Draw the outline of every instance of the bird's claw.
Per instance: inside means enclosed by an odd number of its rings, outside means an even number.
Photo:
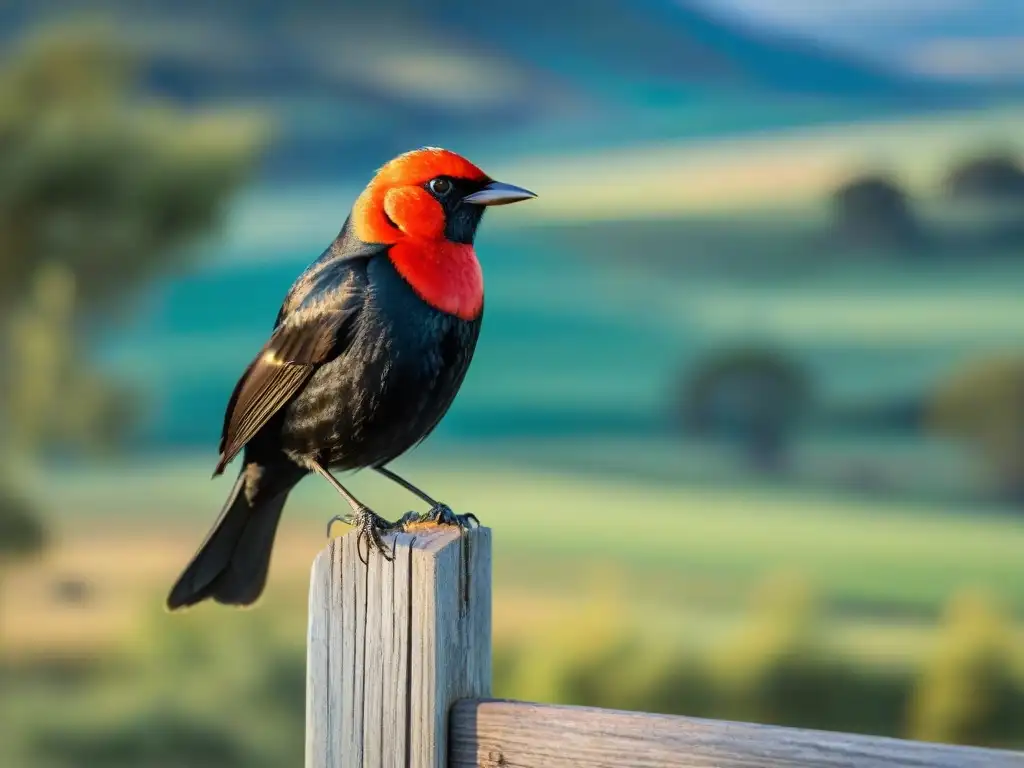
[[[385,545],[382,536],[397,529],[395,525],[387,521],[372,511],[364,507],[355,517],[353,524],[358,529],[357,552],[359,552],[359,541],[365,539],[367,543],[367,555],[365,560],[359,553],[361,562],[368,564],[370,551],[376,549],[386,561],[394,561],[394,550],[389,551]]]
[[[466,531],[480,525],[479,520],[471,513],[460,515],[455,513],[446,504],[438,503],[426,513],[420,514],[413,512],[406,513],[399,522],[404,528],[410,525],[420,523],[430,523],[441,526],[454,526]]]
[[[467,530],[480,526],[479,521],[475,515],[471,513],[461,514],[455,514],[446,504],[439,504],[428,512],[429,517],[440,525],[446,525],[459,527],[460,529]]]
[[[438,503],[426,513],[407,512],[398,521],[391,523],[365,507],[346,515],[337,515],[328,520],[327,533],[329,539],[332,526],[337,521],[353,527],[358,531],[357,548],[361,562],[367,565],[370,550],[376,550],[388,561],[394,560],[394,552],[385,546],[382,536],[397,531],[406,532],[409,527],[418,524],[428,523],[436,525],[457,527],[461,530],[469,530],[480,525],[479,521],[473,513],[456,514],[446,504]],[[361,545],[364,538],[367,543],[367,557],[363,558]]]
[[[401,523],[390,523],[365,506],[346,515],[335,515],[328,523],[328,538],[333,523],[342,522],[353,527],[357,530],[357,550],[361,561],[364,565],[368,564],[370,551],[377,550],[385,560],[392,561],[395,554],[384,545],[383,535],[400,529]],[[364,539],[367,545],[367,554],[365,560],[362,554],[361,545]]]
[[[423,514],[412,511],[408,511],[400,518],[395,523],[395,527],[403,531],[405,530],[407,526],[412,525],[416,523],[423,522],[424,516]]]
[[[326,536],[329,540],[331,537],[331,533],[333,526],[336,522],[341,522],[346,524],[350,524],[351,517],[347,515],[336,515],[329,519],[326,525]]]

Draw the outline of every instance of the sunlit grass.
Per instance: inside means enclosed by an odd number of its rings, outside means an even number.
[[[1024,607],[1024,522],[1018,517],[937,510],[924,504],[851,498],[830,493],[747,486],[736,489],[657,485],[629,479],[574,476],[539,470],[502,468],[457,453],[432,462],[421,455],[398,462],[395,467],[460,510],[474,512],[495,530],[496,567],[504,584],[531,583],[531,573],[570,579],[590,567],[620,569],[628,582],[651,583],[655,592],[686,594],[688,583],[710,581],[741,587],[765,573],[783,568],[799,571],[820,588],[826,599],[842,603],[866,603],[934,610],[955,589],[970,585],[988,588],[1020,608]],[[61,483],[42,488],[60,529],[70,536],[106,521],[156,533],[190,532],[197,544],[221,505],[230,480],[210,481],[207,465],[191,460],[124,466],[113,472],[63,472]],[[306,480],[292,495],[283,526],[285,532],[319,524],[337,510],[339,502],[327,484]],[[392,518],[414,506],[412,497],[372,473],[359,473],[348,480],[353,492]]]
[[[958,513],[910,503],[880,503],[748,484],[737,488],[704,488],[497,466],[477,458],[437,452],[403,459],[397,468],[462,511],[475,511],[495,532],[494,593],[495,694],[533,700],[609,706],[907,736],[906,698],[951,637],[941,611],[967,588],[979,587],[1007,619],[998,636],[1012,648],[1024,648],[1024,522],[1008,517]],[[162,596],[215,517],[230,481],[209,482],[207,462],[192,458],[60,471],[59,481],[37,482],[54,514],[56,545],[41,561],[8,572],[0,586],[1,663],[34,671],[8,720],[24,736],[61,732],[64,748],[164,750],[153,734],[213,752],[235,742],[253,749],[299,753],[301,733],[308,577],[311,560],[324,544],[323,523],[340,502],[326,484],[307,481],[296,491],[281,530],[267,591],[255,610],[239,612],[208,604],[178,615],[163,612]],[[391,517],[412,506],[404,492],[365,472],[348,480],[357,494]],[[101,664],[114,665],[79,684],[45,682],[46,664]],[[89,586],[78,603],[58,599],[57,584],[72,579]],[[987,744],[1008,732],[995,719],[984,732],[963,737]],[[838,694],[844,708],[818,708],[824,690]],[[957,722],[939,722],[938,738],[958,738]],[[1012,669],[997,668],[998,682],[1019,687]],[[245,736],[261,717],[258,739]]]

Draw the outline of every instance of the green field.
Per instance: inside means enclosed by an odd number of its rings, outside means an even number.
[[[899,606],[916,612],[934,612],[958,587],[981,587],[1006,600],[1016,610],[1024,611],[1024,519],[981,511],[962,515],[923,504],[886,502],[836,494],[749,485],[736,489],[651,483],[619,477],[582,476],[492,464],[452,452],[440,464],[427,446],[416,456],[394,464],[457,509],[473,512],[494,528],[498,587],[525,586],[540,577],[565,587],[596,562],[625,572],[644,585],[644,592],[685,601],[692,584],[718,583],[742,591],[766,573],[783,570],[800,572],[836,605]],[[217,511],[229,481],[209,481],[206,465],[196,460],[177,460],[159,464],[126,465],[106,470],[63,471],[60,483],[41,488],[50,509],[61,510],[57,523],[78,526],[119,519],[143,526],[192,530],[198,539]],[[340,504],[327,485],[308,479],[292,496],[284,526],[326,520]],[[351,488],[384,513],[396,518],[413,500],[370,472],[352,476]]]
[[[396,465],[461,511],[473,511],[495,531],[495,693],[517,698],[631,708],[994,745],[1018,745],[1012,723],[1024,701],[1024,660],[1009,651],[1023,646],[1024,568],[1024,520],[1006,515],[947,511],[931,505],[874,501],[748,482],[735,489],[543,470],[428,448]],[[292,765],[301,751],[306,586],[311,558],[323,543],[321,523],[340,507],[326,483],[304,481],[289,506],[266,597],[256,610],[239,612],[208,605],[183,615],[161,613],[162,594],[215,515],[229,481],[208,482],[208,462],[190,458],[80,468],[35,478],[58,538],[48,559],[6,575],[0,620],[10,641],[0,667],[16,707],[0,712],[19,736],[0,746],[4,766],[95,765],[268,766]],[[352,490],[391,517],[408,508],[409,498],[374,475],[353,476]],[[55,600],[53,584],[79,578],[93,590],[82,604]],[[961,705],[951,710],[943,703],[947,688]]]

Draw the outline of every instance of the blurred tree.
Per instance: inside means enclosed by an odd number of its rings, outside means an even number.
[[[697,434],[726,439],[738,443],[743,449],[753,467],[765,471],[777,471],[784,466],[795,429],[811,405],[811,389],[809,376],[791,356],[780,350],[756,346],[742,346],[718,351],[697,364],[692,374],[684,382],[679,404],[681,420],[685,428]]]
[[[884,175],[862,175],[840,186],[833,194],[832,199],[835,221],[835,230],[842,242],[859,247],[909,247],[918,245],[922,238],[922,231],[906,194],[896,181]]]
[[[55,261],[39,265],[28,289],[16,308],[6,318],[9,335],[8,354],[13,370],[7,381],[6,395],[10,441],[18,450],[33,453],[49,448],[101,450],[115,446],[128,430],[137,411],[136,393],[92,368],[83,357],[76,336],[76,281],[71,270]]]
[[[1017,503],[1024,502],[1024,354],[1017,353],[984,358],[968,364],[941,383],[933,398],[930,416],[931,425],[938,432],[961,440],[976,447],[987,462],[998,488],[1007,499]]]
[[[129,308],[138,291],[155,278],[181,268],[197,253],[191,246],[220,222],[231,194],[245,181],[265,137],[263,122],[248,115],[195,115],[148,97],[143,92],[140,67],[128,48],[100,28],[61,28],[33,38],[10,52],[0,68],[0,357],[5,362],[0,368],[0,459],[9,467],[14,459],[54,447],[84,449],[110,445],[125,434],[137,407],[131,391],[91,367],[82,349],[89,329]]]
[[[964,160],[953,167],[945,181],[945,187],[949,195],[956,199],[972,200],[996,202],[1009,200],[1024,201],[1024,167],[1014,153],[1007,151],[993,151]]]

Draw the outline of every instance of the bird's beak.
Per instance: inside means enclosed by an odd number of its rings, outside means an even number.
[[[496,181],[492,181],[478,191],[470,194],[463,198],[462,202],[485,206],[504,205],[537,197],[535,193],[520,187]]]

